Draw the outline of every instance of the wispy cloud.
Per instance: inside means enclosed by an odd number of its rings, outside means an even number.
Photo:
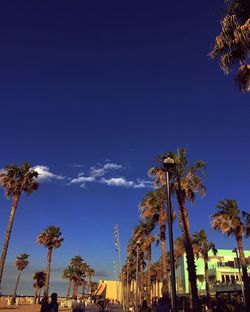
[[[152,186],[152,182],[138,179],[135,181],[125,179],[127,178],[121,177],[114,177],[107,179],[103,178],[99,181],[109,186],[116,186],[130,188],[144,188]]]
[[[50,171],[49,167],[42,165],[38,165],[33,168],[33,169],[38,172],[39,176],[38,177],[38,181],[42,182],[56,180],[62,180],[66,177],[59,175],[55,174]]]
[[[79,176],[78,174],[78,178],[77,178],[70,180],[71,181],[67,184],[79,184],[81,185],[79,186],[84,188],[86,185],[86,183],[93,182],[95,181],[95,177],[90,176],[86,177],[81,175]]]
[[[105,175],[107,173],[111,171],[115,171],[123,168],[122,167],[122,166],[118,164],[110,162],[107,163],[103,165],[99,164],[90,168],[90,175],[94,177],[101,177]]]

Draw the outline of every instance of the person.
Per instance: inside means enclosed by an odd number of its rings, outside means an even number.
[[[49,312],[49,307],[48,296],[46,295],[44,295],[43,299],[41,301],[41,307],[40,312]]]
[[[80,312],[84,312],[85,310],[85,303],[83,299],[80,299],[79,303],[79,307],[78,311]]]
[[[75,295],[74,300],[72,304],[72,312],[79,312],[79,304],[77,299],[77,295],[76,297]]]
[[[166,294],[164,295],[163,296],[163,297],[159,299],[158,304],[156,310],[156,312],[169,312],[170,310],[169,298],[167,294]]]
[[[140,312],[149,312],[152,310],[148,307],[147,302],[146,300],[143,300],[142,305],[140,309]]]
[[[57,297],[57,293],[52,293],[51,296],[51,301],[49,305],[49,312],[58,312],[58,306]]]

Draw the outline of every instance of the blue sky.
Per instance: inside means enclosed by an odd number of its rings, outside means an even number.
[[[114,246],[113,229],[114,224],[119,224],[122,255],[124,260],[128,240],[139,216],[138,204],[149,188],[147,170],[155,164],[156,156],[162,152],[186,146],[190,161],[200,159],[207,161],[207,196],[190,207],[191,227],[193,231],[205,228],[211,240],[215,240],[217,248],[235,248],[235,242],[211,231],[208,216],[213,213],[217,201],[226,197],[238,200],[241,209],[249,210],[250,169],[249,161],[250,117],[249,95],[238,92],[232,76],[224,76],[216,62],[207,59],[215,36],[219,31],[219,21],[223,13],[224,3],[213,0],[202,4],[196,0],[191,3],[163,1],[77,1],[73,3],[66,1],[39,2],[25,1],[0,1],[1,52],[0,90],[1,142],[0,166],[10,163],[19,163],[26,160],[43,171],[43,180],[38,191],[31,196],[22,195],[17,212],[8,253],[3,288],[6,292],[13,291],[15,276],[13,265],[16,255],[23,252],[30,253],[30,267],[23,276],[20,292],[32,293],[31,274],[46,267],[46,250],[35,243],[36,236],[47,226],[53,224],[60,226],[65,240],[61,248],[54,252],[52,262],[52,290],[64,294],[67,286],[61,280],[61,271],[73,256],[80,255],[97,271],[96,279],[113,278],[113,260],[117,258]],[[1,191],[0,202],[0,241],[2,245],[11,205]],[[176,237],[179,233],[177,221],[173,229]],[[158,257],[159,249],[154,247],[154,258]]]

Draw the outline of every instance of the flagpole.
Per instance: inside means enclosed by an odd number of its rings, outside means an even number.
[[[114,232],[115,240],[116,251],[118,252],[119,265],[120,269],[121,288],[121,297],[123,309],[124,311],[124,297],[123,286],[122,269],[122,265],[120,249],[119,232],[118,224],[116,224],[114,228]]]
[[[117,283],[116,270],[116,264],[115,260],[113,261],[114,267],[114,276],[116,287],[116,296],[117,302],[119,298],[118,297],[118,287]]]

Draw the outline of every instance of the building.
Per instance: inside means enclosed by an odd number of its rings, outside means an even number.
[[[120,281],[104,280],[100,280],[98,286],[98,288],[95,294],[97,296],[101,296],[105,298],[108,298],[115,301],[120,301],[121,303],[121,283]]]
[[[209,256],[208,270],[211,292],[236,291],[240,291],[242,283],[241,282],[241,278],[239,272],[239,267],[237,258],[236,253],[231,250],[218,249],[216,256],[210,251]],[[177,293],[181,294],[185,294],[189,293],[189,288],[188,275],[186,257],[184,254],[178,261],[178,266],[176,270],[176,279]],[[205,293],[205,283],[204,266],[204,262],[202,258],[200,258],[195,260],[196,265],[197,281],[197,285],[199,293]],[[250,251],[244,251],[247,258],[250,257]],[[250,265],[249,267],[249,274],[250,272]]]

